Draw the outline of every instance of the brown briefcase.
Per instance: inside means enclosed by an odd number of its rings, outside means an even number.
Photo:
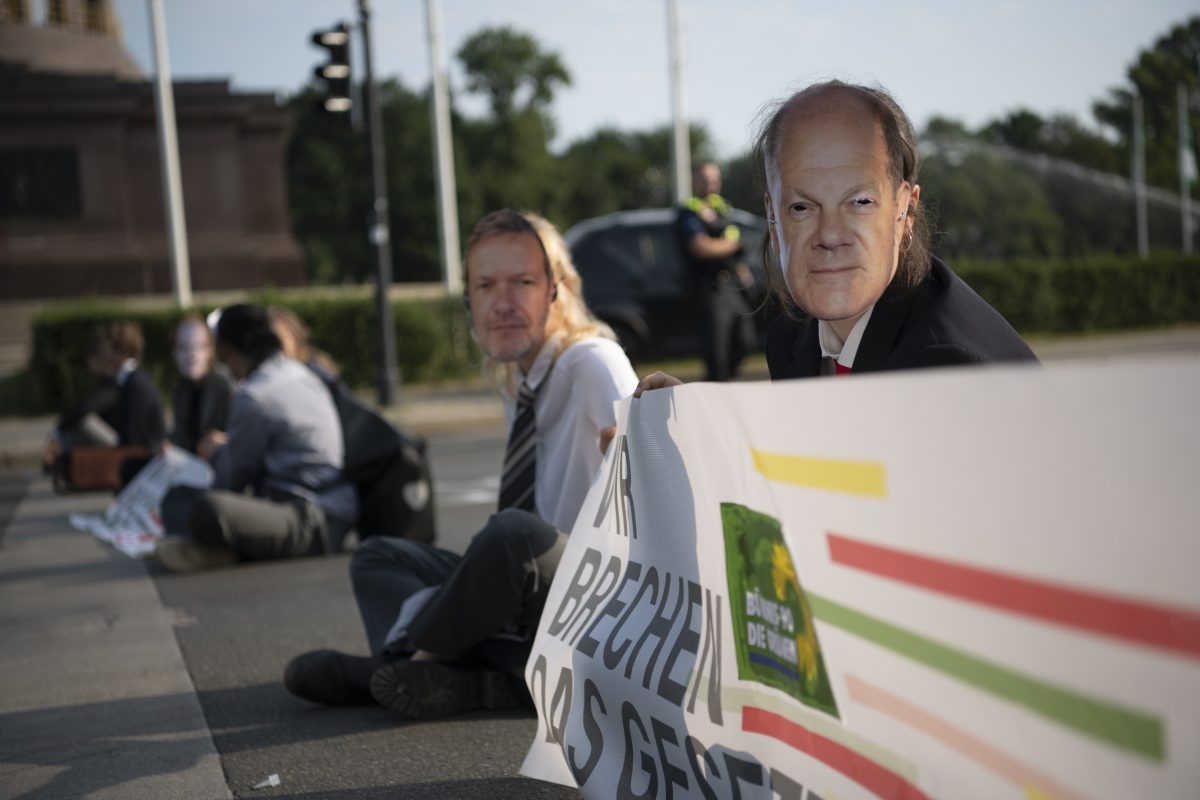
[[[117,491],[121,485],[121,466],[127,459],[149,459],[149,451],[145,446],[124,445],[115,447],[85,446],[74,446],[63,458],[67,461],[57,476],[62,482],[56,481],[56,488],[60,491]]]

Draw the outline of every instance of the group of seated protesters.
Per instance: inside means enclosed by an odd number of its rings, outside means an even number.
[[[231,399],[227,428],[206,430],[197,442],[195,453],[213,464],[213,488],[203,490],[181,486],[170,489],[162,502],[162,519],[167,533],[156,554],[164,566],[174,571],[190,571],[250,559],[283,558],[338,552],[359,511],[355,486],[342,476],[343,438],[340,419],[325,379],[314,370],[284,352],[267,308],[243,303],[223,309],[216,324],[216,354],[239,384]]]
[[[119,468],[124,486],[168,443],[213,462],[216,492],[177,487],[163,501],[164,524],[171,536],[158,555],[168,569],[187,571],[246,558],[276,557],[336,551],[356,512],[354,492],[340,477],[342,450],[341,430],[325,381],[336,381],[337,369],[330,358],[309,345],[307,328],[291,310],[242,305],[225,310],[214,334],[204,319],[190,313],[182,318],[173,331],[171,345],[178,376],[171,390],[172,430],[166,436],[162,399],[154,382],[138,365],[145,345],[141,328],[133,321],[114,322],[98,329],[89,348],[88,366],[98,379],[96,390],[83,404],[64,413],[49,436],[43,456],[47,471],[59,470],[75,447],[141,446],[146,455],[125,458]],[[249,487],[255,497],[241,495]],[[235,380],[244,382],[235,392]]]
[[[408,718],[435,718],[477,708],[509,708],[528,701],[521,675],[558,560],[614,427],[613,401],[680,382],[658,372],[639,381],[611,330],[589,312],[566,243],[551,223],[534,213],[504,209],[484,215],[469,235],[464,262],[466,303],[475,337],[504,402],[508,437],[496,511],[461,554],[404,538],[373,536],[360,543],[350,560],[350,578],[369,646],[363,655],[321,650],[299,655],[288,664],[283,683],[297,697],[325,705],[380,704]],[[912,123],[891,97],[880,89],[832,81],[807,87],[777,104],[759,130],[755,151],[768,225],[763,254],[772,291],[786,310],[770,327],[766,355],[773,380],[1037,359],[1007,322],[929,251],[929,232],[920,200],[919,153]],[[342,477],[343,439],[321,366],[307,353],[288,359],[266,309],[238,305],[225,310],[216,327],[216,352],[238,383],[224,432],[215,426],[194,438],[196,453],[213,463],[217,482],[211,491],[173,490],[163,505],[169,531],[189,534],[165,539],[157,555],[172,569],[195,569],[245,559],[303,556],[337,551],[356,516],[355,491]],[[117,383],[130,364],[114,356],[104,361]]]

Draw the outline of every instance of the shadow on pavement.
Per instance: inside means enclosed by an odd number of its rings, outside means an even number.
[[[497,798],[527,798],[531,800],[580,798],[579,792],[573,788],[522,778],[483,779],[434,782],[401,786],[380,786],[355,789],[352,797],[368,800],[382,800],[386,798],[399,798],[403,800],[444,800],[449,797],[458,800],[493,800]],[[290,798],[294,800],[340,800],[348,796],[344,790],[311,793],[262,795],[279,798]]]
[[[31,485],[31,478],[28,474],[0,473],[0,546],[2,546],[5,534],[16,510]]]
[[[5,755],[0,767],[0,782],[5,788],[0,794],[10,797],[82,797],[141,778],[183,772],[197,764],[203,751],[196,742],[208,736],[195,710],[194,699],[190,693],[175,694],[70,705],[54,708],[0,714],[0,751]],[[72,731],[72,746],[64,750],[60,744],[63,729]],[[47,783],[40,778],[47,772],[36,767],[50,767],[56,772]]]
[[[68,565],[56,565],[18,570],[10,570],[5,573],[5,580],[14,584],[24,581],[36,582],[40,587],[52,587],[57,585],[78,586],[85,584],[130,580],[130,571],[126,568],[114,570],[110,561],[129,562],[129,557],[107,547],[107,560],[77,563]]]

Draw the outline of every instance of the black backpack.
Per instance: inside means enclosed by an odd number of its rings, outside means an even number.
[[[432,479],[423,439],[406,434],[357,399],[340,383],[327,381],[341,421],[344,441],[343,475],[357,487],[360,511],[356,526],[360,539],[376,536],[391,536],[432,543],[435,538],[435,517]]]

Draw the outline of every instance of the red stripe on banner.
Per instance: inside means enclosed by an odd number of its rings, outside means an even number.
[[[1200,659],[1200,613],[1189,609],[1160,605],[1078,589],[905,552],[828,533],[827,537],[831,559],[835,563],[987,606],[1178,653]]]
[[[907,780],[846,746],[813,732],[782,716],[758,707],[744,706],[742,710],[742,728],[745,732],[761,734],[775,739],[823,763],[857,783],[879,797],[900,800],[928,800],[928,796]]]

